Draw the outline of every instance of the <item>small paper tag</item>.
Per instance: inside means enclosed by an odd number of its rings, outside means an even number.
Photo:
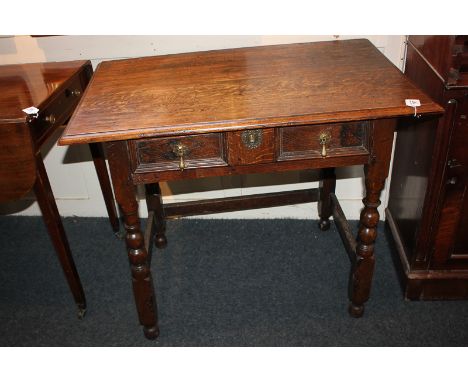
[[[405,99],[405,104],[408,106],[413,107],[417,107],[421,106],[420,100],[418,99]]]
[[[39,109],[33,106],[26,108],[22,110],[24,112],[29,115],[31,115],[38,114],[39,110]]]

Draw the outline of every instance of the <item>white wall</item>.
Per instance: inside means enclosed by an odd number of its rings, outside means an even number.
[[[112,59],[238,47],[351,38],[367,38],[375,45],[399,68],[403,68],[404,36],[333,36],[328,36],[57,36],[34,38],[27,36],[20,36],[0,38],[0,64],[7,64],[49,61],[61,61],[81,59],[90,59],[95,67],[99,62]],[[106,211],[92,162],[86,146],[61,147],[51,144],[49,148],[44,149],[45,163],[60,212],[63,216],[106,216]],[[316,187],[317,172],[311,171],[224,177],[181,182],[171,182],[162,185],[165,201],[177,201],[228,196],[234,196],[299,188]],[[360,165],[346,169],[338,169],[337,195],[348,218],[357,220],[362,206],[363,188],[362,169]],[[276,218],[280,217],[303,218],[317,218],[317,210],[315,204],[299,205],[212,215],[216,217],[231,218]],[[38,204],[31,199],[2,207],[0,212],[24,215],[40,215]],[[382,194],[381,217],[387,200],[387,185]],[[143,199],[140,204],[140,216],[146,216],[146,206]]]

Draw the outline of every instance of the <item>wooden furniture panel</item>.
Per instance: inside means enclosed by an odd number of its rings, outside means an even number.
[[[29,129],[25,129],[23,123],[14,123],[0,124],[0,199],[0,203],[6,202],[20,198],[27,194],[33,187],[36,177],[36,173],[33,144]]]
[[[2,85],[2,92],[0,96],[2,107],[0,110],[0,119],[3,121],[11,121],[24,122],[25,115],[22,109],[32,106],[36,106],[40,111],[52,101],[57,94],[57,90],[61,91],[69,82],[74,81],[81,66],[85,65],[88,61],[71,61],[69,62],[57,62],[25,64],[5,65],[1,66],[0,77]],[[90,65],[86,72],[92,73],[92,69]]]
[[[270,128],[268,129],[254,129],[242,131],[236,131],[227,133],[228,149],[228,157],[229,164],[233,166],[266,163],[272,163],[275,159],[275,129]]]
[[[466,51],[467,36],[410,36],[407,53],[406,74],[437,101],[446,106],[446,113],[439,122],[423,120],[415,121],[407,120],[399,127],[395,148],[393,173],[388,207],[386,214],[390,232],[396,243],[396,251],[402,266],[402,279],[406,297],[410,299],[445,299],[468,298],[468,249],[466,238],[468,230],[467,210],[468,158],[467,143],[468,88],[461,75],[455,82],[454,67],[462,73],[464,69],[457,57]]]
[[[451,86],[457,85],[464,86],[468,86],[468,36],[458,35],[419,35],[417,36],[409,36],[409,41],[420,55],[445,84]]]
[[[32,128],[34,140],[40,145],[59,127],[67,122],[78,103],[84,90],[84,88],[80,77],[85,75],[85,71],[74,77],[72,81],[67,84],[61,91],[54,95],[47,104],[43,105],[43,107],[35,118],[30,118],[30,124],[34,127]]]
[[[467,191],[468,183],[468,125],[467,121],[468,111],[468,88],[463,97],[458,99],[455,110],[453,113],[452,130],[447,156],[446,167],[443,181],[444,185],[443,192],[443,198],[439,220],[436,224],[434,231],[435,235],[433,255],[431,261],[432,267],[439,269],[463,269],[468,271],[468,246],[464,245],[468,230],[468,226],[462,218],[468,211],[465,207],[468,199]]]
[[[278,172],[300,170],[315,168],[315,169],[344,166],[361,165],[368,162],[368,155],[352,155],[354,156],[340,157],[314,158],[301,160],[287,161],[279,161],[272,163],[259,163],[251,165],[228,166],[224,166],[200,168],[189,168],[183,171],[177,170],[173,170],[165,172],[156,171],[140,173],[134,172],[132,178],[135,184],[157,183],[161,181],[182,180],[219,176],[264,173]]]
[[[213,134],[206,134],[197,136],[193,135],[168,138],[158,138],[132,141],[129,143],[130,155],[135,174],[157,171],[165,171],[178,170],[183,171],[187,169],[198,168],[222,166],[227,166],[225,150],[224,134],[215,133]]]
[[[400,71],[367,40],[356,39],[339,41],[267,46],[170,55],[103,62],[98,66],[87,94],[71,121],[66,134],[61,140],[62,144],[98,142],[184,134],[235,131],[248,129],[372,119],[410,115],[412,110],[404,104],[405,97],[421,99],[420,114],[440,111],[428,96],[406,79]]]
[[[345,163],[349,165],[365,164],[368,160],[368,133],[372,123],[368,121],[345,123],[242,130],[237,132],[217,133],[134,140],[128,140],[128,156],[131,160],[133,174],[132,178],[135,183],[152,183],[167,180],[189,179],[215,176],[297,170],[312,168],[340,167]],[[330,134],[325,144],[326,155],[322,156],[323,147],[319,140],[321,132]],[[183,166],[181,167],[180,149],[182,150]],[[292,148],[293,152],[287,152]]]
[[[320,230],[328,229],[332,215],[351,262],[349,285],[349,313],[354,317],[361,317],[371,288],[375,258],[374,251],[379,215],[380,194],[387,178],[395,126],[399,117],[414,117],[414,109],[404,105],[407,98],[419,98],[418,117],[436,118],[444,110],[402,75],[368,40],[341,41],[257,47],[142,58],[102,63],[60,142],[66,144],[105,142],[117,201],[124,213],[127,252],[130,264],[136,307],[146,337],[153,340],[160,332],[150,265],[153,243],[159,248],[166,246],[165,218],[312,202],[319,202]],[[167,204],[162,203],[158,182],[235,174],[285,171],[321,167],[323,179],[319,188],[293,191]],[[355,238],[336,197],[334,167],[364,164],[366,194],[357,237]],[[147,231],[142,233],[135,194],[135,184],[145,184],[148,215]],[[327,133],[323,141],[319,135]]]
[[[363,122],[358,122],[337,124],[317,125],[284,127],[278,129],[278,160],[282,161],[288,160],[329,157],[333,157],[368,154],[368,131],[370,123],[367,121]]]
[[[451,254],[451,259],[456,260],[463,260],[463,267],[466,268],[468,267],[468,236],[466,232],[468,225],[468,198],[464,197],[463,201],[460,205],[461,215],[458,226],[454,242],[454,248]]]

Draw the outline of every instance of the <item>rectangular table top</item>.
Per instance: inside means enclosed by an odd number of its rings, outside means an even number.
[[[69,144],[131,139],[179,134],[200,133],[299,124],[309,124],[407,116],[414,114],[414,109],[405,105],[405,99],[420,99],[419,114],[440,113],[444,110],[408,80],[378,49],[365,39],[266,46],[158,56],[102,62],[98,67],[59,144]]]
[[[22,110],[31,106],[41,109],[42,104],[57,90],[63,86],[81,67],[90,62],[85,60],[78,61],[18,64],[0,66],[0,122],[4,123],[11,122],[24,122],[27,116]]]

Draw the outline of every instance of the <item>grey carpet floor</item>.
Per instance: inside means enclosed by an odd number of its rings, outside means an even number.
[[[64,218],[66,229],[87,298],[88,312],[83,320],[78,320],[74,303],[40,217],[24,217],[2,216],[0,220],[1,265],[0,270],[0,346],[464,346],[468,345],[468,301],[408,302],[403,298],[382,223],[376,249],[377,261],[372,293],[363,318],[353,319],[347,315],[347,288],[349,262],[334,225],[329,232],[320,232],[315,221],[291,220],[188,220],[170,221],[167,226],[168,248],[154,251],[152,266],[158,298],[161,334],[157,341],[146,341],[138,324],[131,287],[129,269],[123,242],[114,236],[106,219],[94,218]]]

